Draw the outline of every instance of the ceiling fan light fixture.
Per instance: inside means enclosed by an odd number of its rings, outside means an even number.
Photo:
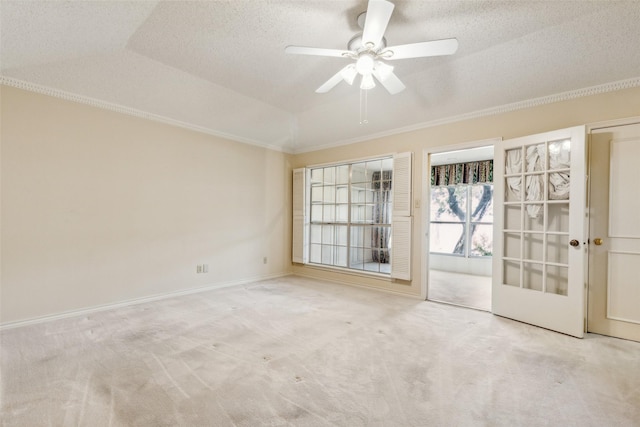
[[[394,67],[381,61],[376,61],[375,66],[376,77],[378,77],[381,81],[385,81],[392,73],[394,69]]]
[[[364,90],[368,90],[373,88],[376,86],[372,75],[370,74],[364,74],[361,80],[360,89]]]
[[[357,72],[354,64],[351,64],[345,68],[341,71],[341,75],[344,81],[350,85],[352,85],[354,81],[356,76],[358,73]]]
[[[360,74],[364,76],[368,74],[369,76],[374,69],[375,63],[374,59],[372,55],[368,53],[364,53],[359,56],[355,66],[356,71]]]

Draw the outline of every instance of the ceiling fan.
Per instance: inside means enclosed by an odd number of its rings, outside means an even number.
[[[316,90],[317,93],[326,93],[343,80],[351,86],[357,75],[361,75],[360,89],[367,90],[375,87],[374,78],[384,86],[390,94],[396,94],[407,88],[393,72],[394,67],[383,61],[392,61],[400,59],[448,55],[455,53],[458,47],[458,41],[454,38],[432,41],[428,41],[387,47],[384,34],[394,8],[394,4],[385,0],[369,0],[367,11],[358,16],[358,25],[364,30],[351,39],[347,45],[348,50],[331,49],[299,46],[286,46],[285,52],[291,54],[297,54],[347,58],[355,61],[344,67]]]

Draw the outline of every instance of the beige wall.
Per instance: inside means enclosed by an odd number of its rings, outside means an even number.
[[[422,178],[425,149],[502,137],[506,139],[574,126],[627,117],[640,116],[640,87],[529,108],[502,114],[438,126],[345,146],[301,154],[294,156],[292,163],[294,168],[317,164],[335,162],[389,153],[410,151],[414,153],[413,186],[413,199],[421,199],[423,192]],[[420,295],[422,282],[421,260],[422,254],[421,248],[424,231],[421,221],[423,214],[420,209],[414,209],[412,281],[395,283],[390,280],[336,273],[313,267],[298,265],[292,265],[292,271],[298,274],[347,282],[415,295]],[[423,202],[421,206],[428,206]]]
[[[8,87],[1,86],[2,264],[1,282],[2,308],[0,322],[6,323],[154,295],[283,274],[290,269],[290,155],[229,141],[179,128]],[[196,274],[196,264],[209,263],[209,274]]]
[[[1,233],[1,324],[150,296],[277,275],[289,272],[416,295],[421,291],[422,212],[416,208],[413,237],[413,281],[403,283],[291,264],[291,169],[302,166],[405,151],[414,152],[414,199],[422,198],[423,153],[425,149],[499,137],[510,138],[582,124],[640,115],[640,87],[400,134],[356,144],[292,156],[54,98],[1,86]],[[195,266],[204,263],[209,264],[209,274],[196,274]],[[261,263],[264,256],[269,258],[268,264]]]

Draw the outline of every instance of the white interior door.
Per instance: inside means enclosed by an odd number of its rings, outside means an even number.
[[[640,341],[640,186],[637,179],[640,156],[640,123],[592,131],[590,145],[590,231],[589,270],[588,331],[632,340]]]
[[[503,141],[495,146],[494,171],[494,260],[492,294],[492,311],[496,314],[578,337],[584,335],[584,310],[586,246],[585,232],[586,178],[585,129],[583,126]]]

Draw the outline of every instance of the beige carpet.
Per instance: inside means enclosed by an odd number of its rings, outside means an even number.
[[[280,279],[170,299],[2,332],[2,418],[4,426],[473,426],[640,426],[640,343],[592,335],[580,340],[477,311],[296,277]]]

